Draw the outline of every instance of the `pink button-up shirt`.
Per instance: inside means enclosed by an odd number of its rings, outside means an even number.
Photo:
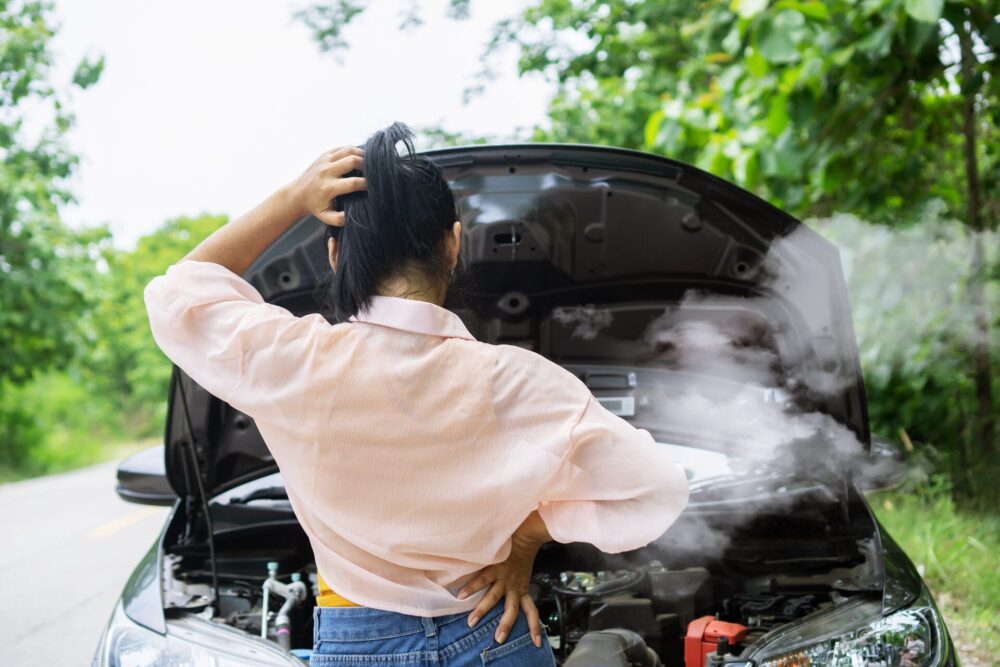
[[[461,601],[455,594],[481,567],[507,559],[514,529],[536,508],[556,542],[587,542],[610,554],[642,547],[660,536],[686,506],[688,487],[683,468],[670,460],[649,434],[607,411],[576,376],[540,355],[515,346],[487,344],[474,339],[458,316],[437,304],[377,295],[368,311],[335,326],[318,314],[299,317],[264,300],[250,284],[220,265],[189,260],[178,263],[148,284],[145,295],[153,336],[166,355],[206,390],[252,417],[282,473],[292,508],[311,542],[317,568],[332,590],[361,605],[429,617],[473,609],[483,591]]]

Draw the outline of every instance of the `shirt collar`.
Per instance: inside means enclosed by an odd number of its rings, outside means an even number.
[[[445,337],[453,337],[476,340],[468,330],[458,315],[438,305],[429,302],[392,296],[374,295],[371,301],[371,305],[368,309],[348,318],[348,321],[365,322],[423,334]]]

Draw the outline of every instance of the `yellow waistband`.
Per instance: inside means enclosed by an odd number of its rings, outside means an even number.
[[[324,607],[333,607],[360,606],[335,592],[328,586],[319,573],[317,573],[319,593],[316,599],[317,606]]]

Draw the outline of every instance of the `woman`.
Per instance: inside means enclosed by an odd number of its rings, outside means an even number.
[[[521,348],[477,342],[456,315],[441,306],[458,259],[461,232],[452,192],[434,163],[413,153],[410,130],[398,123],[371,136],[362,149],[347,146],[325,153],[300,176],[246,214],[222,227],[146,288],[145,297],[154,337],[164,352],[202,387],[253,418],[283,475],[289,500],[312,545],[321,582],[315,617],[313,664],[554,665],[554,658],[527,590],[535,554],[545,541],[586,541],[611,554],[637,548],[660,536],[685,506],[688,486],[681,467],[667,460],[649,435],[606,411],[575,376],[541,356]],[[329,225],[328,251],[335,324],[317,314],[300,317],[267,302],[239,276],[287,227],[308,213]]]

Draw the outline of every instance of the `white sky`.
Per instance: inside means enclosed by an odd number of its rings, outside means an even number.
[[[67,81],[82,55],[104,53],[107,63],[99,84],[75,95],[70,104],[78,119],[68,143],[83,158],[73,188],[81,203],[64,210],[64,220],[73,225],[109,222],[119,246],[127,246],[171,217],[209,212],[239,215],[306,168],[317,155],[331,146],[361,142],[372,131],[399,119],[413,126],[440,125],[449,130],[503,136],[542,121],[551,87],[538,78],[517,79],[514,52],[504,54],[501,78],[468,106],[462,106],[462,94],[480,68],[479,57],[494,21],[524,5],[526,0],[473,2],[471,19],[457,22],[444,19],[444,0],[424,0],[423,26],[405,33],[398,32],[400,0],[378,0],[345,31],[351,46],[340,65],[332,55],[321,53],[304,26],[291,16],[306,0],[171,0],[56,0],[56,18],[62,26],[53,45],[56,59],[55,82]]]

